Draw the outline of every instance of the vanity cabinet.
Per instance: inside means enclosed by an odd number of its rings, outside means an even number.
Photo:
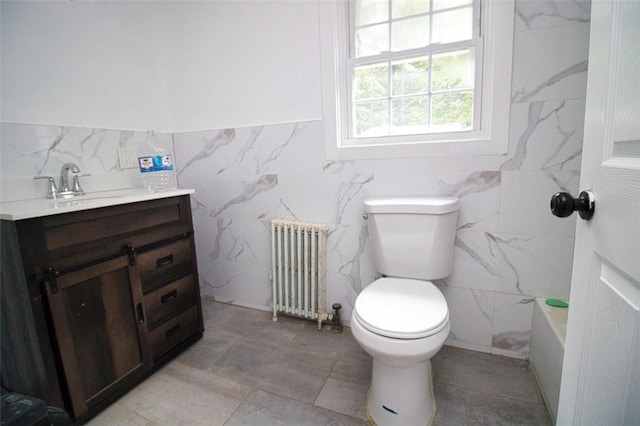
[[[26,321],[22,329],[25,335],[19,336],[3,330],[2,352],[3,364],[18,368],[31,368],[31,373],[12,374],[3,367],[3,382],[8,382],[14,390],[45,399],[48,404],[63,406],[78,423],[83,423],[202,336],[203,328],[189,195],[173,197],[3,223],[3,247],[5,242],[5,230],[14,241],[3,249],[3,269],[10,266],[23,274],[12,277],[3,273],[3,303],[28,303],[17,313],[3,311],[3,322]],[[28,349],[23,341],[33,342]]]

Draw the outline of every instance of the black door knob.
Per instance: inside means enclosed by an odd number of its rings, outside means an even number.
[[[563,192],[559,192],[553,195],[551,198],[550,206],[552,214],[559,217],[569,217],[574,211],[578,211],[580,217],[585,220],[590,220],[594,214],[595,206],[595,200],[592,191],[582,191],[577,199],[573,198],[569,193]]]

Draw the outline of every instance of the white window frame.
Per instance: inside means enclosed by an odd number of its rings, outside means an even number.
[[[502,155],[507,153],[508,142],[515,7],[514,0],[481,0],[482,44],[482,73],[479,128],[465,132],[440,133],[427,135],[388,136],[381,138],[349,138],[349,119],[348,115],[350,98],[347,63],[350,53],[350,34],[348,2],[344,0],[319,0],[320,46],[322,69],[322,102],[327,160],[372,159],[415,157],[428,157],[452,155]]]

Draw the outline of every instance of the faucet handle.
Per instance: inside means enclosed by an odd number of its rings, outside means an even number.
[[[54,178],[50,176],[34,176],[34,179],[38,180],[41,179],[45,179],[47,180],[49,184],[48,191],[46,197],[47,199],[51,199],[55,198],[55,195],[57,191],[57,189]]]
[[[79,178],[82,177],[87,176],[91,176],[91,173],[79,173],[74,175],[73,180],[73,186],[72,191],[78,195],[84,195],[84,192],[81,187],[79,182]]]

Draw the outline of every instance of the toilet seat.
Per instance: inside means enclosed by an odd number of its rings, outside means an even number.
[[[356,299],[354,310],[354,315],[363,327],[376,334],[388,337],[402,339],[417,339],[427,337],[440,331],[448,323],[448,309],[445,298],[437,287],[432,282],[410,279],[385,277],[375,281],[363,290]]]

